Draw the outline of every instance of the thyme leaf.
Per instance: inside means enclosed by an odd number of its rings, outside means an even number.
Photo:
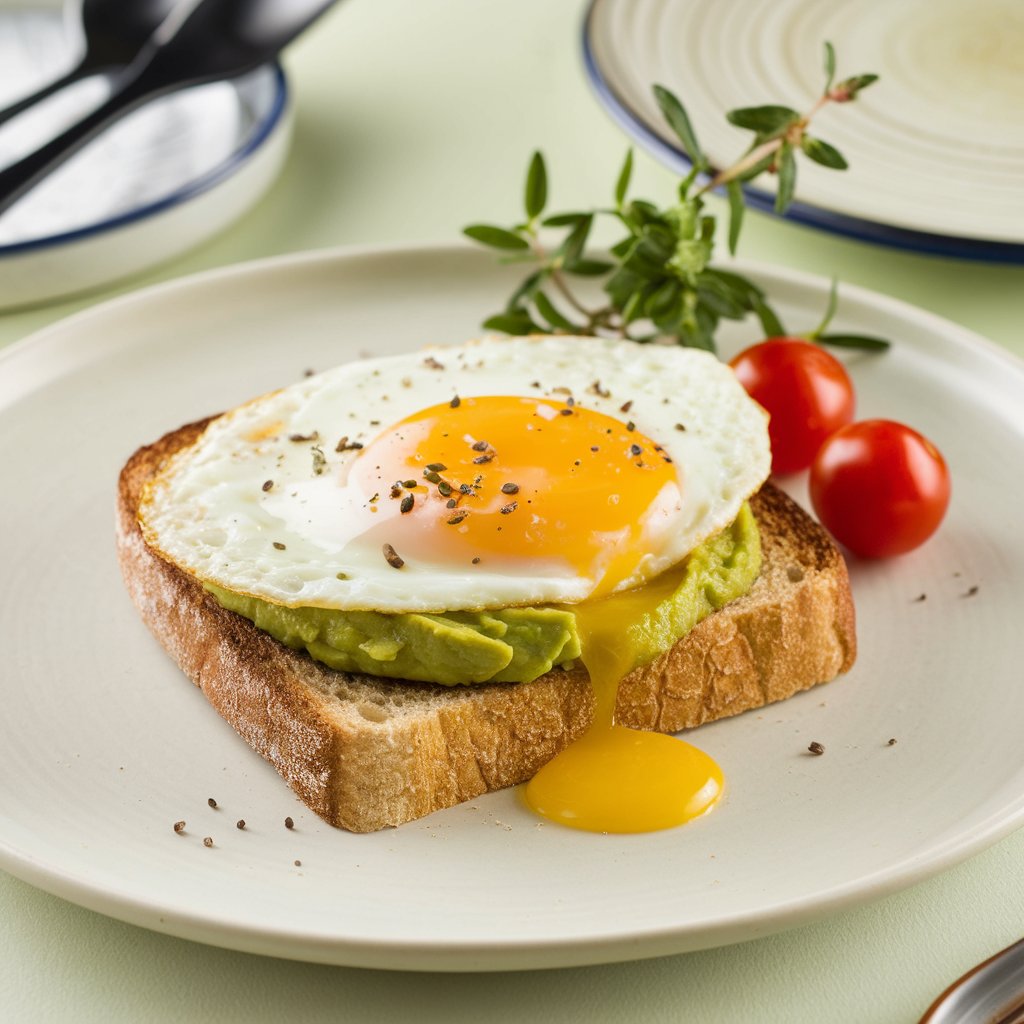
[[[733,164],[713,171],[684,105],[667,87],[655,85],[653,91],[659,110],[691,162],[691,170],[679,181],[675,198],[666,205],[628,196],[633,174],[633,151],[628,150],[613,187],[613,206],[545,213],[549,192],[548,172],[542,152],[531,154],[522,197],[527,221],[506,227],[481,222],[464,228],[465,236],[503,253],[502,261],[530,264],[530,270],[501,309],[484,320],[484,328],[511,334],[570,334],[617,337],[643,343],[658,339],[712,351],[720,321],[756,318],[766,336],[784,336],[787,332],[765,293],[744,276],[712,265],[718,218],[705,209],[707,193],[724,187],[728,205],[727,243],[730,254],[737,250],[747,209],[743,186],[764,173],[777,176],[775,211],[785,214],[796,194],[798,156],[835,171],[847,168],[847,160],[831,144],[807,133],[812,120],[826,105],[848,103],[878,79],[873,73],[851,76],[836,82],[836,57],[832,44],[824,43],[824,89],[812,107],[804,113],[785,105],[769,104],[736,108],[725,115],[731,124],[753,133],[751,143]],[[889,344],[882,339],[825,331],[836,309],[835,287],[821,325],[804,335],[811,341],[876,351]],[[597,220],[610,218],[623,233],[603,258],[588,254],[586,245]],[[576,290],[580,276],[600,282],[599,299],[583,298]]]

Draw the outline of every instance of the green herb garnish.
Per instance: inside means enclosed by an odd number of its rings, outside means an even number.
[[[741,108],[727,113],[730,123],[755,133],[747,151],[727,169],[714,172],[702,150],[688,115],[677,97],[661,85],[653,88],[660,110],[692,163],[691,171],[679,182],[677,202],[664,208],[644,199],[627,199],[634,162],[629,150],[615,184],[614,207],[543,215],[547,204],[548,176],[542,153],[534,152],[529,165],[524,193],[525,221],[508,228],[478,223],[463,229],[470,239],[504,252],[506,261],[531,263],[533,268],[512,294],[503,310],[484,321],[483,327],[515,335],[535,333],[614,336],[643,343],[662,338],[674,339],[680,345],[715,351],[715,332],[721,319],[742,320],[753,313],[767,337],[788,334],[761,288],[740,274],[711,266],[717,219],[704,211],[704,194],[724,186],[729,204],[728,248],[735,254],[746,204],[742,185],[767,172],[778,176],[775,210],[783,214],[794,198],[798,153],[827,168],[845,170],[847,160],[830,144],[807,133],[812,118],[829,103],[848,103],[878,78],[870,73],[835,82],[834,47],[825,43],[825,88],[816,103],[804,114],[780,105]],[[825,333],[837,303],[834,283],[827,312],[820,327],[804,335],[812,341],[876,351],[889,345],[882,338]],[[590,257],[585,248],[596,217],[612,216],[628,233],[609,249],[609,260]],[[603,278],[604,302],[589,306],[574,293],[572,278]],[[555,229],[565,230],[561,240],[551,245],[546,238]]]

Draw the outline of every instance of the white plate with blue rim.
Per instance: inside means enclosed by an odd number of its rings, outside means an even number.
[[[223,230],[246,212],[275,180],[287,153],[291,127],[289,93],[282,67],[273,63],[230,82],[215,83],[169,95],[144,106],[110,128],[0,216],[0,311],[89,291],[139,273],[179,255]],[[60,76],[73,62],[82,43],[73,26],[65,23],[58,0],[0,0],[0,108]],[[107,94],[105,79],[96,77],[74,85],[0,127],[0,168],[21,157],[85,114]]]
[[[365,353],[385,355],[468,339],[513,289],[523,272],[467,247],[321,251],[233,267],[173,281],[92,308],[0,352],[0,458],[5,480],[1,564],[0,869],[96,911],[172,935],[255,953],[345,965],[430,970],[493,970],[565,966],[663,955],[760,937],[859,905],[917,882],[985,848],[1024,824],[1023,634],[1019,620],[1024,548],[1018,513],[1024,502],[1024,364],[962,328],[901,302],[854,287],[843,287],[834,328],[892,338],[886,354],[845,353],[863,416],[895,416],[933,438],[948,460],[955,485],[948,518],[927,545],[897,560],[849,565],[858,618],[859,660],[846,677],[774,705],[706,726],[687,736],[724,767],[727,794],[711,814],[681,828],[643,835],[597,835],[539,823],[508,789],[393,829],[355,836],[322,823],[217,715],[145,629],[122,586],[114,554],[113,511],[117,474],[132,450],[183,424]],[[788,270],[737,263],[765,289],[791,330],[815,324],[828,296],[828,281]],[[757,339],[756,323],[727,324],[720,337],[724,356]],[[823,757],[807,753],[812,740],[825,746]]]
[[[815,117],[810,130],[836,146],[851,164],[842,174],[800,160],[798,198],[785,215],[792,220],[849,237],[936,255],[1024,264],[1024,61],[1024,8],[1013,0],[906,0],[847,0],[837,4],[810,0],[747,0],[737,4],[708,0],[591,0],[583,31],[584,67],[600,101],[623,130],[667,166],[685,174],[690,162],[661,115],[650,89],[655,82],[670,88],[684,104],[712,167],[726,167],[741,155],[752,137],[724,119],[728,109],[781,103],[803,112],[813,104],[824,86],[823,43],[832,41],[838,57],[838,78],[872,71],[881,79],[849,106],[832,105]],[[762,175],[745,189],[749,205],[771,212],[774,201],[774,176]]]

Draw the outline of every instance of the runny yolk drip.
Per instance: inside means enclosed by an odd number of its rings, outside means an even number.
[[[587,831],[614,833],[650,832],[678,826],[709,811],[723,792],[723,775],[717,763],[702,751],[672,736],[626,728],[613,722],[619,682],[633,667],[622,639],[623,623],[635,622],[665,597],[658,584],[574,607],[584,664],[589,673],[595,701],[594,719],[588,731],[542,768],[524,788],[524,801],[538,814],[560,824]]]
[[[369,497],[370,508],[381,513],[380,534],[407,559],[472,564],[517,574],[536,572],[541,568],[589,579],[595,588],[589,601],[574,606],[584,663],[590,675],[596,706],[591,730],[544,767],[525,788],[525,801],[540,815],[577,829],[621,833],[653,831],[678,825],[707,811],[722,793],[722,773],[711,758],[676,738],[615,725],[614,712],[619,681],[634,667],[621,635],[667,596],[664,579],[618,594],[611,592],[626,580],[641,577],[650,525],[679,505],[682,476],[662,448],[628,423],[566,401],[520,396],[483,396],[455,400],[422,410],[391,427],[362,450],[352,469],[352,478]]]

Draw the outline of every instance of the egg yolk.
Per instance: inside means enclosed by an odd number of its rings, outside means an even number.
[[[610,590],[642,569],[645,533],[661,511],[667,516],[677,507],[680,495],[678,470],[661,446],[637,431],[634,425],[566,401],[518,396],[486,396],[458,399],[422,410],[392,426],[363,450],[353,466],[351,479],[388,515],[388,540],[405,559],[452,564],[487,563],[488,569],[522,575],[546,572],[589,578],[599,592]]]
[[[594,690],[595,714],[589,731],[544,767],[524,789],[525,802],[539,814],[567,826],[598,832],[648,832],[678,825],[707,811],[722,794],[722,773],[710,757],[674,737],[615,725],[614,712],[619,681],[633,667],[621,641],[623,624],[650,612],[667,594],[659,581],[620,593],[611,593],[623,581],[642,578],[649,531],[680,506],[680,471],[660,445],[625,422],[567,401],[519,396],[484,396],[454,400],[422,410],[392,426],[363,450],[352,466],[351,479],[367,494],[371,509],[385,514],[388,541],[409,561],[486,564],[489,569],[518,574],[554,571],[591,579],[592,598],[574,606],[582,654]]]
[[[588,731],[539,770],[523,789],[524,800],[533,811],[557,823],[586,831],[616,833],[642,833],[678,826],[707,812],[720,799],[724,784],[722,771],[711,757],[677,737],[615,725],[615,704],[620,681],[633,668],[628,651],[621,642],[623,622],[635,621],[652,611],[672,590],[654,583],[632,591],[573,606],[581,645],[581,658],[589,674],[595,702],[594,716]]]

